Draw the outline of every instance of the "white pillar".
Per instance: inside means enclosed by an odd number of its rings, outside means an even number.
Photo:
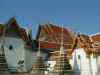
[[[89,60],[89,58],[87,58],[86,53],[83,49],[80,51],[80,69],[81,73],[79,74],[84,75],[90,75]]]
[[[100,55],[98,55],[96,59],[96,63],[97,65],[96,64],[97,70],[97,75],[100,75]]]
[[[93,53],[90,58],[91,62],[90,60],[91,64],[90,62],[91,66],[91,72],[90,70],[91,74],[92,75],[96,75],[96,58],[94,58]]]

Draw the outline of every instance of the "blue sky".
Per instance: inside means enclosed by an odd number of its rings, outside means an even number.
[[[59,25],[63,24],[66,27],[71,29],[71,30],[75,32],[79,31],[86,34],[93,34],[99,32],[100,32],[100,1],[98,0],[0,0],[0,23],[5,23],[9,18],[15,14],[16,14],[16,18],[18,21],[19,25],[24,26],[31,27],[28,25],[33,25],[32,30],[33,28],[33,38],[35,38],[37,29],[38,29],[39,24],[45,24],[49,22],[52,22],[50,23]]]

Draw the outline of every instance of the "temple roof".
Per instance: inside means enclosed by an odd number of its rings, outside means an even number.
[[[40,46],[44,47],[50,51],[51,52],[58,51],[59,48],[60,50],[61,45],[60,44],[47,42],[41,41]],[[71,47],[71,44],[67,45],[64,45],[64,49],[71,49],[72,45]],[[70,45],[70,46],[69,47],[69,45]]]
[[[59,52],[55,53],[55,51],[59,51],[59,50],[61,46],[61,39],[62,27],[51,24],[42,24],[44,25],[40,25],[38,30],[37,39],[37,40],[40,39],[41,43],[40,41],[40,46],[41,46],[47,49],[51,54],[50,56],[58,56],[56,55],[60,53]],[[75,37],[74,33],[69,29],[67,28],[63,28],[63,35],[64,49],[68,52],[66,52],[66,54],[71,55],[72,43],[73,45],[73,40]],[[66,50],[71,50],[69,51]]]
[[[91,36],[94,42],[95,41],[99,41],[100,39],[100,32],[99,34],[95,34]]]
[[[4,24],[0,24],[0,36],[2,36],[5,32],[5,36],[10,37],[20,38],[24,40],[26,40],[27,34],[27,33],[26,29],[20,27],[17,22],[15,17],[14,16],[12,17]]]
[[[59,50],[61,42],[61,36],[62,28],[58,26],[51,24],[42,24],[44,25],[40,25],[39,30],[38,28],[37,40],[40,39],[41,41],[40,45],[44,47],[50,49],[48,50],[54,51]],[[73,32],[67,28],[63,28],[63,35],[64,33],[63,37],[64,41],[63,39],[64,43],[64,47],[67,49],[71,49],[71,48],[73,41],[73,40],[75,36]]]
[[[51,24],[43,24],[45,25],[40,25],[37,36],[37,39],[39,39],[39,38],[43,41],[47,41],[51,43],[61,43],[61,34],[62,30],[61,32],[62,28],[61,27]],[[64,36],[63,35],[64,39],[64,44],[72,44],[73,42],[73,40],[75,36],[73,32],[69,29],[67,28],[63,28],[63,32]]]
[[[93,49],[92,42],[92,41],[88,35],[83,34],[79,32],[74,40],[73,46],[72,47],[72,51],[73,51],[77,48],[84,48],[84,51],[87,53],[91,53]]]
[[[5,27],[5,36],[12,37],[17,37],[15,38],[19,37],[17,38],[22,38],[24,41],[26,36],[27,38],[26,30],[24,28],[20,28],[17,22],[15,17],[12,17],[6,22]]]
[[[12,17],[4,24],[0,24],[0,36],[6,35],[4,36],[9,37],[19,38],[23,40],[24,42],[25,47],[28,46],[28,49],[32,50],[33,46],[33,42],[30,40],[28,40],[27,30],[25,28],[21,28],[18,23],[15,17],[14,16]]]
[[[94,51],[96,54],[100,54],[100,33],[98,33],[91,36],[91,37],[93,41]]]

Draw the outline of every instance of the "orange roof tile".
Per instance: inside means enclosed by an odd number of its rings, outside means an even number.
[[[46,37],[46,39],[42,41],[44,41],[52,42],[59,43],[61,40],[61,32],[62,28],[58,26],[56,26],[52,24],[44,24],[46,25],[41,25],[39,31],[39,33],[37,35],[37,39],[44,37]],[[73,40],[75,36],[73,32],[66,28],[63,28],[63,32],[64,36],[63,35],[64,43],[68,43],[66,44],[70,43],[73,43]],[[40,36],[41,33],[44,33],[42,35],[44,36]]]
[[[61,47],[61,44],[51,43],[45,42],[41,42],[40,45],[41,46],[52,49],[55,48],[56,49]],[[64,45],[64,48],[66,49],[70,49],[72,48],[67,45]]]
[[[76,47],[77,48],[84,48],[84,51],[87,53],[91,53],[92,51],[92,47],[93,49],[92,43],[89,36],[83,34],[79,34],[81,33],[79,32],[74,40],[73,47],[72,46],[72,51],[74,51]]]
[[[40,45],[46,48],[47,48],[52,51],[55,51],[55,49],[59,49],[61,44],[61,36],[62,28],[58,26],[56,26],[52,24],[43,24],[45,25],[40,25],[37,36],[37,41],[40,37],[40,39],[43,38],[45,39],[42,39],[42,41]],[[68,44],[72,45],[73,41],[73,40],[75,36],[73,32],[66,28],[63,28],[63,32],[64,36],[63,34],[64,47],[67,49],[71,48],[70,47]]]
[[[100,54],[100,34],[95,34],[97,35],[93,35],[92,37],[94,48],[94,50],[96,54]]]
[[[100,35],[94,35],[96,36],[92,36],[93,41],[95,41],[100,40]]]

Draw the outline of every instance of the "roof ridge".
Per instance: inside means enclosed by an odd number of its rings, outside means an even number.
[[[98,35],[100,35],[100,32],[97,33],[89,35],[91,36],[89,37],[92,37]]]

